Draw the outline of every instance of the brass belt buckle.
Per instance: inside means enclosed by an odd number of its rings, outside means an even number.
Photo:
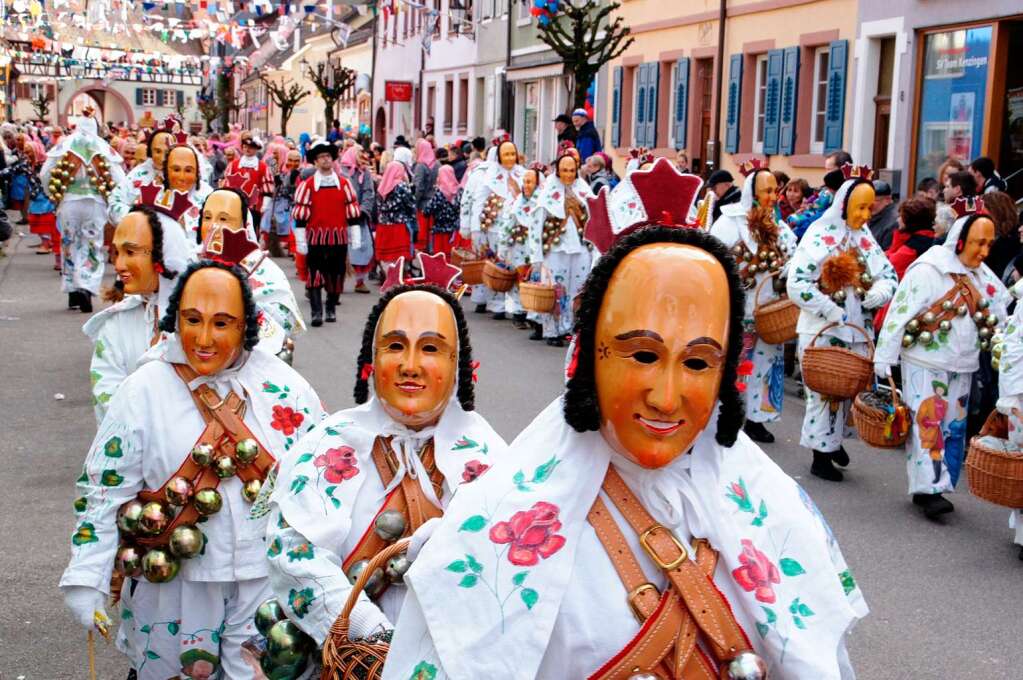
[[[635,601],[641,594],[649,590],[651,590],[657,593],[657,588],[652,584],[648,582],[640,585],[630,591],[627,597],[628,602],[632,610],[638,621],[642,624],[646,618],[639,609]]]
[[[671,531],[659,524],[655,524],[643,532],[639,537],[639,542],[648,555],[654,562],[657,566],[663,570],[670,571],[678,567],[686,560],[688,556],[686,548],[680,541]],[[676,559],[669,563],[665,563],[656,552],[653,547],[649,542],[649,537],[659,529],[665,532],[681,553]]]

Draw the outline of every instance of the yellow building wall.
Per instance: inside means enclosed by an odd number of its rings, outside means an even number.
[[[842,144],[849,146],[852,128],[852,75],[854,71],[854,46],[857,28],[857,0],[728,0],[726,21],[723,78],[726,86],[729,78],[729,56],[751,48],[756,53],[800,45],[802,40],[813,40],[812,34],[838,31],[831,39],[846,39],[849,43],[847,63],[845,121]],[[624,0],[619,11],[635,40],[626,52],[609,66],[630,66],[653,61],[673,61],[680,57],[715,56],[718,42],[719,3],[715,0]],[[769,160],[772,169],[782,170],[791,176],[804,178],[813,185],[820,185],[823,174],[823,158],[805,154],[797,156],[772,155]],[[722,101],[720,122],[721,166],[736,175],[739,164],[752,154],[731,154],[723,152],[728,101]],[[695,151],[692,118],[695,110],[690,106],[688,145],[689,157],[706,155]],[[615,167],[621,172],[624,168],[627,145],[615,152]],[[634,95],[634,89],[624,87],[623,110],[633,107],[627,100]],[[799,93],[799,107],[810,107],[810,96],[801,89]],[[657,156],[674,155],[674,148],[662,146],[654,150]],[[748,69],[743,69],[743,89],[755,75]],[[603,136],[609,147],[611,139],[610,115]],[[714,82],[714,95],[726,95],[726,87]],[[672,87],[662,67],[660,87]],[[613,88],[608,87],[606,104],[611,111]],[[657,138],[662,143],[668,137],[660,124]],[[802,59],[800,64],[801,74],[813,65]],[[690,61],[690,98],[693,93],[693,65]],[[626,133],[623,126],[622,140],[631,140],[631,131]]]

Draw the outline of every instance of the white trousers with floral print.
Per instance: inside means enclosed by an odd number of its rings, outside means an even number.
[[[784,358],[783,345],[774,345],[764,342],[748,327],[743,336],[744,352],[744,360],[752,362],[752,372],[746,380],[746,416],[748,420],[759,423],[774,422],[780,418],[783,404],[784,386]]]
[[[574,323],[573,300],[581,290],[591,268],[591,254],[586,251],[572,254],[560,252],[550,252],[543,259],[544,268],[549,271],[554,283],[557,298],[554,313],[542,315],[543,334],[544,338],[556,338],[571,333]]]
[[[126,579],[122,588],[121,623],[117,642],[118,648],[128,656],[140,680],[165,680],[176,677],[209,680],[223,678],[231,680],[256,680],[264,677],[254,657],[242,649],[242,644],[257,633],[254,623],[255,611],[259,604],[272,596],[268,578],[264,578],[228,583],[187,581],[179,576],[168,584],[154,584],[142,579]]]
[[[967,416],[972,374],[937,370],[902,361],[902,396],[913,415],[913,420],[906,446],[908,494],[935,494],[953,492],[965,457]]]
[[[58,210],[58,221],[62,237],[62,291],[68,293],[78,291],[86,291],[94,295],[99,294],[104,271],[106,256],[104,248],[104,230],[107,220],[107,213],[103,204],[96,200],[81,198],[62,203]]]
[[[505,312],[505,293],[497,293],[483,284],[472,286],[471,301],[475,304],[486,304],[487,311],[495,313]],[[477,253],[484,252],[488,250],[496,254],[500,243],[499,229],[492,228],[486,232],[473,232],[472,237],[473,246]]]
[[[854,435],[854,431],[848,422],[851,400],[837,401],[829,401],[819,394],[805,387],[805,413],[802,425],[800,444],[804,447],[823,452],[834,452],[840,449],[844,439]],[[819,338],[815,346],[819,346],[830,341],[836,346],[846,347],[859,354],[867,356],[867,343],[857,343],[849,344],[827,336]],[[805,349],[813,339],[814,335],[800,334],[798,342],[798,352],[801,361]]]
[[[1000,411],[1008,411],[1008,440],[1011,448],[1015,450],[1023,450],[1023,396],[1009,397],[999,397],[998,407]],[[1009,526],[1014,529],[1014,543],[1023,546],[1023,508],[1011,512],[1009,519]],[[1002,408],[1010,402],[1012,408]]]

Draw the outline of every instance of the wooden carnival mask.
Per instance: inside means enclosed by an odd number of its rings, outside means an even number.
[[[962,264],[969,268],[976,268],[981,266],[988,255],[996,234],[995,226],[992,220],[986,216],[979,216],[971,223],[965,239],[961,238],[956,245],[956,251]]]
[[[232,365],[241,353],[243,347],[246,325],[242,287],[238,280],[231,272],[213,267],[195,271],[188,279],[180,296],[177,324],[178,334],[189,365],[200,375],[213,375]]]
[[[847,197],[846,208],[846,222],[851,229],[858,230],[868,223],[871,216],[871,206],[875,199],[875,192],[870,182],[864,182],[854,186]]]
[[[534,170],[529,170],[523,175],[522,191],[526,198],[526,199],[530,199],[538,186],[538,171]]]
[[[595,331],[595,377],[601,417],[600,433],[614,450],[644,468],[662,468],[687,451],[714,413],[726,359],[730,304],[728,280],[720,263],[706,251],[684,244],[658,243],[641,246],[625,257],[612,276],[600,308]]]
[[[377,325],[374,342],[374,389],[385,411],[396,421],[412,429],[420,429],[436,423],[446,407],[454,390],[457,373],[458,335],[453,312],[443,299],[427,291],[408,291],[393,298],[382,313]]]
[[[156,132],[153,138],[150,151],[154,169],[158,173],[162,172],[164,165],[164,161],[170,148],[173,144],[174,139],[171,133],[167,132]]]
[[[153,246],[153,234],[146,214],[133,212],[125,216],[117,226],[112,238],[112,252],[116,274],[126,294],[148,294],[157,291],[159,286],[159,277],[152,258]]]
[[[514,143],[507,141],[501,143],[498,149],[498,159],[501,166],[508,170],[512,169],[518,161],[518,152]]]
[[[578,175],[578,164],[574,157],[566,154],[560,158],[557,164],[557,176],[564,186],[571,186],[575,181]]]
[[[754,193],[757,204],[761,207],[767,209],[773,208],[778,199],[778,185],[777,180],[771,172],[767,171],[757,172],[754,183]]]
[[[186,192],[195,187],[198,179],[198,162],[196,154],[189,147],[179,146],[171,149],[167,157],[167,183],[170,188],[177,191]]]
[[[200,235],[204,242],[212,228],[217,227],[233,231],[244,231],[244,216],[242,212],[242,205],[241,198],[232,191],[219,189],[210,193],[203,205],[200,226]]]
[[[292,149],[287,154],[285,166],[285,170],[290,172],[299,168],[301,161],[301,154],[296,150]]]

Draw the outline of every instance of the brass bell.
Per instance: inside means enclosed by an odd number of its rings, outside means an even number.
[[[201,531],[193,525],[182,525],[175,528],[171,533],[168,546],[170,552],[174,557],[184,559],[190,559],[200,554],[204,545],[204,537]]]
[[[743,256],[743,260],[748,262],[752,261],[753,257],[752,253],[748,252],[744,252]]]
[[[953,308],[953,304],[951,300],[944,300],[941,306],[943,311],[949,311]]]
[[[161,549],[154,549],[147,552],[142,561],[142,570],[143,574],[147,580],[153,583],[167,583],[174,579],[180,568],[180,563],[165,551]]]
[[[766,680],[768,669],[766,663],[755,653],[748,651],[739,654],[733,659],[728,664],[722,671],[722,676],[724,680]]]
[[[193,492],[193,488],[191,482],[185,478],[180,476],[175,476],[169,480],[165,488],[165,496],[168,502],[174,506],[184,506],[191,499]]]
[[[290,620],[284,619],[273,624],[267,634],[267,648],[266,655],[274,668],[285,667],[303,668],[308,662],[309,657],[315,650],[315,644],[312,639],[304,633]]]
[[[989,340],[992,334],[990,328],[984,327],[978,330],[978,336],[983,340]]]
[[[292,350],[283,349],[278,352],[276,356],[282,361],[289,365],[289,366],[293,365],[293,360],[294,356]]]
[[[769,255],[768,251],[766,250],[761,250],[758,255],[758,256],[760,260],[764,260],[768,259]]]
[[[206,488],[195,492],[193,499],[194,506],[200,515],[205,516],[210,516],[220,511],[222,507],[223,501],[222,497],[216,489],[212,488]]]
[[[254,619],[254,622],[259,633],[265,637],[269,634],[270,629],[278,622],[286,619],[286,615],[283,608],[277,599],[272,597],[261,603],[257,608]]]
[[[748,269],[749,273],[754,275],[758,273],[759,271],[759,267],[757,264],[753,263],[748,266]]]
[[[986,325],[989,327],[995,327],[998,323],[998,317],[993,314],[988,314],[985,320]]]
[[[985,298],[981,298],[978,303],[978,309],[983,310],[987,309],[990,305],[990,301]]]
[[[247,438],[237,442],[235,448],[235,453],[239,462],[244,463],[250,463],[255,460],[259,453],[259,445],[253,438]]]
[[[832,296],[835,302],[840,304],[845,302],[847,296],[845,291],[844,290],[839,290],[834,292]]]
[[[246,501],[251,503],[255,501],[262,487],[262,481],[257,478],[245,482],[242,489],[242,496]]]
[[[923,314],[922,319],[923,324],[929,326],[934,324],[936,317],[933,312],[928,311]]]
[[[941,321],[940,321],[938,326],[941,331],[948,332],[951,328],[951,322],[946,319]]]
[[[143,549],[132,545],[122,545],[117,551],[115,559],[115,570],[123,575],[127,578],[136,578],[142,574]]]
[[[202,467],[206,467],[212,463],[214,455],[214,448],[209,443],[199,443],[191,450],[191,457],[195,463]]]
[[[906,325],[906,330],[910,333],[914,333],[914,334],[918,332],[920,327],[918,319],[911,319]]]
[[[969,310],[968,306],[965,304],[960,304],[956,309],[956,314],[959,316],[965,316],[968,314]]]
[[[914,335],[904,334],[902,341],[902,345],[904,348],[908,348],[916,343],[916,338]]]
[[[980,350],[983,351],[989,351],[991,346],[989,341],[987,340],[982,340],[980,343]]]
[[[919,334],[918,339],[921,344],[925,346],[929,345],[933,341],[933,336],[931,332],[927,331],[923,331]]]
[[[866,266],[867,262],[866,258],[862,255],[858,255],[856,259],[858,264],[861,266]]]
[[[993,357],[991,361],[991,366],[994,371],[999,371],[1000,369],[1000,358],[998,357]]]
[[[397,540],[404,534],[407,524],[406,519],[402,513],[393,509],[388,509],[379,514],[374,522],[374,531],[380,538],[388,542],[392,542]]]
[[[151,501],[144,504],[141,515],[139,519],[139,532],[145,534],[154,536],[163,532],[168,526],[173,518],[169,509],[162,503],[158,501]]]
[[[389,559],[385,565],[384,573],[388,580],[393,584],[402,583],[405,575],[411,565],[406,553],[402,553]]]
[[[983,311],[978,311],[974,313],[973,318],[974,322],[979,325],[984,323],[986,316]]]
[[[234,476],[236,472],[236,465],[234,459],[229,456],[219,456],[214,461],[214,470],[217,476],[222,479]]]
[[[130,535],[136,533],[139,529],[139,523],[142,513],[143,505],[139,500],[135,499],[123,504],[118,510],[116,522],[119,529],[123,532]]]
[[[743,252],[743,245],[741,244],[735,244],[737,245],[733,246],[732,251],[734,255],[741,256]]]
[[[387,584],[383,571],[378,568],[369,578],[366,583],[364,590],[369,597],[373,598],[382,593]],[[368,564],[369,560],[361,560],[352,565],[346,575],[350,582],[354,584]]]
[[[865,290],[861,287],[855,287],[854,292],[857,297],[862,299],[865,295]]]
[[[860,281],[865,284],[871,284],[874,278],[867,272],[863,272],[860,276]]]

